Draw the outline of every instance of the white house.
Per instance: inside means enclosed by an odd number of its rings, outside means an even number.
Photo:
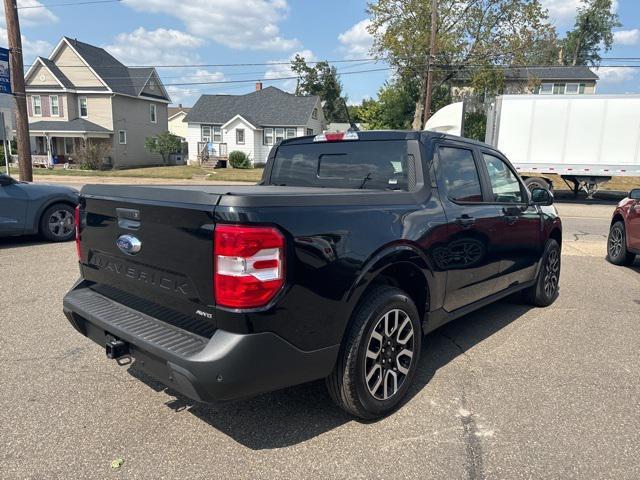
[[[208,152],[210,156],[226,158],[230,152],[237,150],[246,153],[254,164],[264,164],[272,147],[283,139],[322,133],[325,127],[325,121],[319,96],[297,96],[273,87],[262,88],[262,84],[258,81],[255,91],[244,95],[202,95],[183,120],[187,123],[187,138],[189,154],[189,163],[199,163],[205,156],[202,152]]]

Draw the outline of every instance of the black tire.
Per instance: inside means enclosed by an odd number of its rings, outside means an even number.
[[[388,414],[398,407],[411,386],[420,357],[422,333],[418,312],[414,303],[408,295],[400,289],[389,286],[379,286],[374,288],[368,293],[354,313],[341,347],[340,353],[333,371],[326,380],[329,393],[335,403],[350,414],[365,419],[376,419]],[[377,349],[377,357],[368,356],[376,353]],[[395,322],[395,329],[389,328]],[[409,336],[409,324],[412,330]],[[394,388],[394,393],[387,395]],[[411,357],[406,352],[410,350]]]
[[[552,184],[545,179],[540,177],[530,177],[526,179],[525,178],[524,183],[530,192],[535,188],[543,188],[552,191]]]
[[[553,239],[549,239],[546,244],[537,278],[534,285],[523,291],[526,302],[537,307],[545,307],[550,305],[557,299],[559,292],[559,284],[561,265],[561,254],[559,245],[557,241]]]
[[[627,250],[625,225],[623,221],[616,221],[611,225],[607,243],[607,260],[613,264],[621,266],[629,266],[635,259],[635,255]]]
[[[43,213],[40,220],[40,226],[39,233],[46,239],[53,242],[62,242],[71,240],[75,237],[74,208],[68,204],[60,203],[49,206]]]

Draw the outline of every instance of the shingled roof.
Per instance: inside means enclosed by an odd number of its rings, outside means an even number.
[[[588,66],[552,66],[550,67],[539,67],[513,68],[505,69],[505,79],[516,80],[523,79],[536,78],[542,80],[598,80],[599,78]]]
[[[155,69],[150,67],[127,67],[110,54],[104,49],[67,37],[64,38],[107,85],[114,92],[134,96],[138,96]]]
[[[223,125],[237,115],[240,115],[255,126],[302,126],[307,124],[318,102],[319,96],[296,96],[271,86],[266,88],[243,95],[202,95],[183,120],[186,122],[216,124]]]
[[[62,83],[65,88],[73,88],[73,84],[66,76],[57,66],[54,62],[46,58],[42,57],[37,57],[55,77]]]

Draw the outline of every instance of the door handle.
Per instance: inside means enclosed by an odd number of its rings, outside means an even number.
[[[472,217],[466,214],[463,214],[463,215],[455,219],[455,223],[462,227],[463,228],[470,228],[475,222],[475,218]]]

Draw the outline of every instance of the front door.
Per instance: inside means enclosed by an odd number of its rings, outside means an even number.
[[[25,221],[27,202],[27,196],[20,184],[14,183],[8,183],[8,177],[4,176],[0,176],[0,236],[19,234],[23,233],[25,226]]]
[[[525,186],[518,178],[514,170],[500,154],[494,151],[481,149],[480,153],[484,170],[491,188],[490,201],[498,208],[502,221],[500,226],[501,234],[495,246],[496,252],[501,257],[500,276],[496,286],[498,291],[502,290],[519,283],[524,283],[534,279],[537,263],[542,254],[542,226],[541,215],[536,207],[529,205],[529,197]]]
[[[448,142],[437,145],[437,156],[436,173],[438,180],[438,190],[445,209],[447,220],[447,232],[442,242],[432,248],[433,257],[437,267],[447,272],[447,286],[444,307],[449,312],[465,306],[493,294],[496,290],[496,283],[500,269],[500,258],[496,250],[504,224],[500,211],[494,204],[488,202],[488,187],[474,148],[453,142]]]

